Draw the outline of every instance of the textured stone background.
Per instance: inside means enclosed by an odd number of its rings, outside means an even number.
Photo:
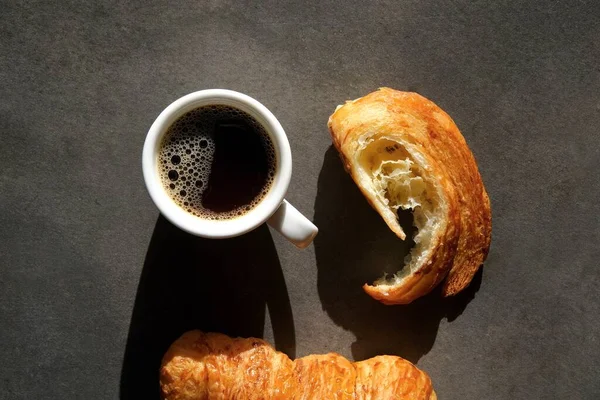
[[[118,1],[1,1],[0,24],[0,399],[156,399],[157,370],[163,351],[186,329],[197,328],[264,337],[292,356],[335,351],[356,360],[387,352],[407,357],[430,374],[441,399],[600,399],[599,359],[600,155],[600,2],[429,1],[362,2]],[[419,92],[435,101],[456,120],[476,157],[493,205],[493,244],[485,268],[465,294],[443,301],[437,292],[409,306],[384,307],[362,293],[360,285],[400,266],[407,247],[395,238],[345,174],[328,138],[326,120],[337,104],[384,86]],[[141,149],[147,130],[160,111],[175,99],[194,90],[219,87],[237,90],[255,97],[273,111],[288,133],[294,157],[294,176],[287,198],[322,230],[313,246],[301,252],[265,227],[237,239],[215,242],[188,236],[161,218],[145,190],[141,172]]]

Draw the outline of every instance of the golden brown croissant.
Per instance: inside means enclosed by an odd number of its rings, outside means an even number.
[[[173,343],[163,358],[160,374],[160,385],[163,400],[224,400],[277,399],[308,400],[319,399],[386,400],[391,399],[436,400],[429,376],[409,362],[397,356],[380,356],[364,361],[352,363],[338,354],[312,355],[292,361],[284,354],[275,350],[264,340],[253,338],[233,338],[217,333],[205,333],[195,330],[186,333]]]
[[[487,255],[491,238],[491,217],[490,204],[474,158],[463,137],[452,119],[440,108],[429,100],[415,93],[402,92],[387,88],[382,89],[338,107],[329,120],[328,124],[334,145],[340,153],[344,166],[374,209],[381,215],[391,230],[404,241],[406,235],[398,221],[397,210],[413,210],[414,224],[418,231],[414,238],[415,245],[403,269],[391,277],[384,276],[372,285],[364,284],[365,291],[374,298],[386,304],[405,304],[429,292],[446,277],[442,292],[446,296],[456,294],[468,285]]]

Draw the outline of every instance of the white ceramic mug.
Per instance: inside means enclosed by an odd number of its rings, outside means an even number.
[[[266,107],[251,97],[234,91],[221,89],[210,89],[191,93],[173,102],[160,114],[152,125],[147,135],[142,156],[143,174],[147,188],[152,199],[160,211],[167,219],[180,228],[192,234],[207,238],[226,238],[241,235],[254,229],[266,222],[299,248],[304,248],[310,244],[318,232],[317,227],[284,199],[291,179],[292,171],[292,159],[290,147],[287,137],[280,123]],[[276,170],[274,180],[269,191],[259,204],[242,216],[227,220],[207,220],[188,213],[171,198],[164,188],[159,174],[158,155],[163,137],[173,123],[184,114],[196,108],[210,105],[226,105],[242,110],[250,115],[265,128],[275,148],[276,154]]]

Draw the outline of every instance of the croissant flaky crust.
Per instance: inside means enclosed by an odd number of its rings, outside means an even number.
[[[436,400],[429,376],[404,359],[394,356],[379,356],[360,362],[352,363],[340,355],[333,353],[303,357],[293,361],[263,340],[254,338],[233,338],[217,333],[205,333],[195,330],[186,333],[173,343],[163,358],[160,374],[161,393],[164,400],[229,400],[287,399],[296,400],[337,399],[342,400],[387,400],[391,399]]]
[[[391,277],[384,276],[372,285],[364,284],[364,290],[375,299],[387,304],[406,304],[429,292],[445,278],[442,294],[447,296],[456,294],[467,287],[488,254],[491,238],[491,216],[490,203],[473,155],[453,120],[437,105],[418,94],[382,88],[377,91],[338,107],[329,120],[328,124],[334,145],[340,153],[344,166],[371,205],[383,218],[391,230],[404,241],[406,235],[398,221],[397,213],[399,209],[412,210],[417,233],[414,238],[415,245],[403,269]]]

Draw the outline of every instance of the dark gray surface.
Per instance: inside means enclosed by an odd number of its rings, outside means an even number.
[[[0,399],[157,399],[157,366],[167,345],[187,328],[214,329],[237,335],[262,335],[292,356],[335,351],[356,360],[387,352],[407,357],[430,374],[440,399],[600,399],[599,295],[600,171],[600,3],[591,1],[530,3],[453,1],[317,2],[312,4],[271,2],[104,2],[2,1],[0,19]],[[437,292],[407,307],[383,307],[361,292],[361,284],[398,265],[405,250],[370,208],[342,170],[327,133],[326,120],[337,104],[384,86],[417,91],[435,101],[455,119],[475,154],[493,205],[493,243],[485,268],[465,294],[443,301]],[[174,99],[197,89],[226,87],[252,95],[272,110],[287,131],[294,156],[294,176],[287,198],[322,229],[314,245],[301,252],[265,227],[241,238],[211,243],[180,232],[159,216],[143,185],[140,159],[145,133],[158,113]]]

